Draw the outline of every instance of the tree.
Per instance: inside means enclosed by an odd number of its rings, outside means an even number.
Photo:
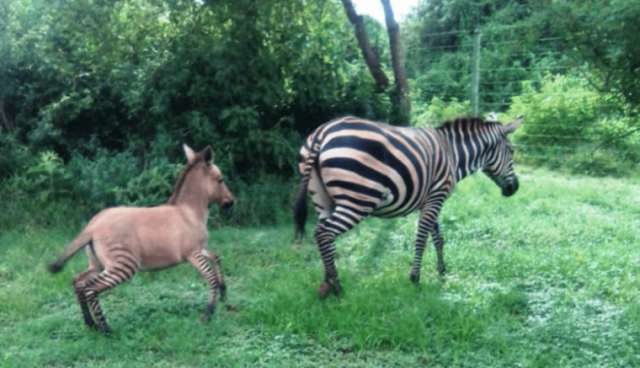
[[[399,26],[395,19],[389,0],[382,0],[382,4],[385,12],[385,20],[389,37],[392,65],[395,81],[395,96],[397,100],[395,107],[394,120],[404,123],[407,122],[410,115],[411,104],[408,94],[409,91],[407,79],[400,50],[400,31]],[[364,26],[363,17],[357,14],[352,4],[351,0],[342,0],[345,11],[351,23],[354,25],[356,37],[364,59],[370,71],[376,82],[377,87],[380,91],[390,83],[381,67],[381,64],[378,56],[371,48]]]
[[[402,121],[405,121],[410,116],[411,102],[408,95],[409,89],[405,70],[400,51],[400,31],[398,23],[395,21],[393,12],[389,0],[381,0],[385,14],[385,19],[389,36],[390,47],[395,80],[396,91],[399,104],[399,116]]]
[[[350,22],[354,25],[356,37],[364,59],[377,85],[378,89],[382,90],[389,84],[389,80],[381,67],[381,64],[377,54],[371,48],[368,37],[365,31],[363,17],[357,14],[351,0],[342,0],[342,2]]]

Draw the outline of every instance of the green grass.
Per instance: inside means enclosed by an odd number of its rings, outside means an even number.
[[[299,250],[292,244],[293,226],[288,224],[270,228],[225,228],[212,231],[210,246],[220,254],[229,289],[228,302],[220,304],[209,326],[198,320],[205,306],[207,293],[204,281],[189,264],[156,273],[140,273],[130,282],[105,294],[101,300],[114,335],[106,337],[84,327],[70,284],[71,276],[85,268],[86,255],[77,255],[61,274],[49,275],[43,265],[54,259],[81,228],[82,223],[55,226],[26,226],[0,234],[0,357],[2,366],[125,366],[335,366],[362,367],[366,366],[563,367],[627,367],[640,365],[640,258],[638,230],[640,226],[640,181],[566,176],[539,170],[520,170],[521,190],[513,198],[503,198],[490,180],[478,175],[461,183],[445,205],[441,218],[448,274],[445,283],[438,282],[431,243],[423,261],[421,284],[417,287],[409,282],[417,215],[395,220],[368,219],[338,241],[338,266],[345,294],[319,302],[316,290],[324,274],[316,247],[309,238]]]

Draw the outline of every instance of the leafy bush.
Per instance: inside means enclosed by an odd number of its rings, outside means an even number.
[[[523,94],[514,97],[509,110],[509,115],[523,114],[526,118],[526,123],[519,132],[521,136],[521,143],[533,144],[542,143],[547,145],[559,143],[563,146],[575,146],[582,140],[589,139],[585,131],[597,121],[606,111],[607,102],[604,97],[590,87],[586,81],[580,78],[560,75],[547,75],[538,91],[529,80],[522,83]]]
[[[425,105],[421,105],[417,104],[412,110],[413,117],[411,118],[415,126],[440,126],[443,122],[462,116],[468,116],[471,109],[469,100],[460,102],[454,98],[450,102],[446,102],[437,97],[433,97],[430,103]]]
[[[640,162],[640,138],[634,121],[626,115],[622,108],[611,103],[608,95],[599,93],[584,79],[573,76],[547,75],[539,89],[534,88],[531,82],[523,82],[523,95],[513,97],[513,101],[506,116],[501,115],[501,121],[506,121],[520,114],[524,114],[526,123],[513,135],[518,159],[530,163],[544,164],[556,168],[568,168],[575,172],[598,174],[630,173]]]

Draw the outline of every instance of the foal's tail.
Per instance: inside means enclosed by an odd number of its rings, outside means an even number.
[[[76,253],[87,245],[91,243],[92,237],[91,235],[84,232],[78,236],[68,247],[58,259],[47,267],[51,273],[57,273],[61,271],[68,260]]]
[[[294,218],[296,227],[295,238],[296,240],[300,240],[304,237],[305,227],[308,212],[307,209],[307,196],[308,186],[312,170],[316,163],[316,161],[319,151],[319,147],[318,136],[316,135],[313,139],[311,146],[309,148],[309,156],[306,158],[304,171],[298,189],[293,206]]]

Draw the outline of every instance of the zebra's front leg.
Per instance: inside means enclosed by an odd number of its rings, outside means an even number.
[[[414,261],[412,267],[410,274],[410,280],[414,283],[419,283],[421,270],[421,263],[422,259],[427,238],[430,232],[433,225],[431,221],[423,215],[420,220],[418,224],[418,231],[416,240]]]
[[[437,266],[439,275],[441,278],[444,276],[446,269],[443,258],[443,250],[444,240],[439,231],[439,227],[437,222],[436,222],[432,231],[432,235],[435,249],[437,254]]]
[[[444,198],[439,196],[434,200],[428,203],[423,207],[421,217],[418,224],[418,232],[416,240],[416,248],[414,260],[410,275],[410,278],[413,283],[418,283],[420,279],[421,263],[427,238],[430,233],[432,234],[438,255],[438,269],[441,275],[444,273],[444,265],[442,251],[443,240],[439,233],[439,230],[437,220]]]
[[[439,276],[443,277],[446,269],[443,258],[443,250],[444,240],[439,231],[439,227],[437,221],[432,225],[430,230],[428,230],[430,224],[426,223],[423,225],[421,220],[416,243],[416,249],[414,261],[410,276],[411,281],[418,284],[420,277],[421,262],[427,238],[429,231],[432,235],[434,245],[437,255],[437,265]]]

